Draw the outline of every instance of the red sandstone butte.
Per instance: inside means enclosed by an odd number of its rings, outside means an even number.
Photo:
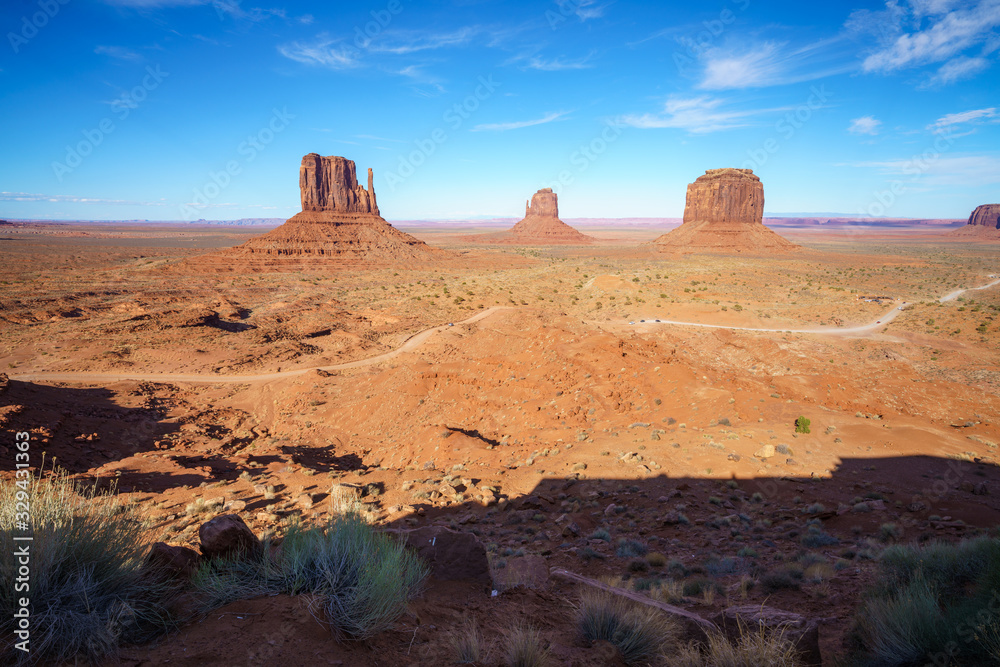
[[[197,259],[208,268],[224,269],[233,264],[249,264],[247,268],[270,269],[302,268],[310,266],[367,267],[395,265],[400,263],[433,261],[450,257],[450,253],[430,246],[392,226],[380,216],[373,184],[373,171],[368,169],[368,188],[357,183],[355,162],[339,156],[323,156],[311,153],[303,157],[299,172],[302,211],[277,228],[236,247]]]
[[[653,242],[659,249],[671,252],[771,253],[792,251],[800,247],[763,225],[764,194],[761,180],[749,169],[724,168],[708,170],[688,186],[683,221],[681,226],[660,237]]]
[[[580,232],[559,219],[557,196],[549,187],[538,191],[532,197],[530,202],[526,202],[525,217],[510,229],[499,233],[468,236],[465,240],[480,243],[488,243],[518,245],[583,245],[595,243],[596,239]]]

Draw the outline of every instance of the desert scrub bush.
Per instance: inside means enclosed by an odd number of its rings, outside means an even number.
[[[699,649],[696,645],[688,645],[677,654],[670,663],[671,667],[801,667],[802,663],[794,646],[781,632],[768,633],[763,627],[751,628],[740,625],[740,636],[736,642],[732,642],[720,633],[710,634],[708,644]]]
[[[483,658],[485,652],[484,645],[484,639],[482,633],[474,619],[468,617],[460,628],[452,635],[450,641],[456,657],[456,662],[463,664],[479,663]]]
[[[681,634],[676,621],[655,609],[637,604],[607,591],[589,588],[581,590],[577,616],[577,627],[585,641],[608,641],[616,647],[627,665],[645,665],[657,660],[667,645],[675,643]]]
[[[808,548],[819,548],[819,547],[836,545],[840,543],[839,539],[826,533],[819,525],[809,525],[805,535],[800,538],[801,544]]]
[[[203,564],[193,579],[195,589],[201,594],[203,609],[207,611],[237,600],[272,594],[309,594],[313,596],[311,610],[318,620],[328,626],[336,636],[357,639],[367,639],[390,626],[404,610],[406,602],[420,591],[428,570],[421,560],[401,543],[389,536],[378,532],[356,512],[335,516],[324,526],[305,528],[296,522],[290,525],[274,557],[266,555],[272,550],[266,540],[261,557],[235,560],[220,559]]]
[[[590,535],[590,539],[597,539],[609,542],[611,541],[611,536],[608,530],[603,528],[599,528],[594,530],[592,534]]]
[[[546,664],[548,656],[548,650],[543,644],[539,630],[534,627],[523,622],[519,622],[507,630],[503,639],[503,652],[504,664],[508,667],[542,667]]]
[[[953,664],[974,665],[1000,663],[1000,616],[997,609],[1000,596],[1000,539],[983,536],[963,541],[956,544],[931,543],[924,546],[894,545],[886,548],[878,558],[875,582],[864,594],[852,625],[853,661],[859,665],[905,665],[932,662],[940,655],[947,655]]]
[[[808,434],[812,431],[810,431],[811,420],[803,416],[799,416],[795,421],[795,432],[797,433]]]
[[[801,583],[803,576],[803,568],[792,565],[788,565],[781,569],[768,572],[761,577],[760,582],[762,588],[766,594],[770,594],[779,590],[785,589],[790,590],[797,590],[801,587]]]
[[[616,555],[621,558],[637,558],[645,556],[648,551],[646,544],[633,540],[624,538],[619,540],[616,551]]]
[[[172,588],[141,570],[147,550],[144,519],[137,505],[116,495],[115,488],[102,492],[94,485],[88,487],[56,473],[47,479],[31,478],[0,482],[0,539],[4,546],[0,555],[0,615],[0,657],[4,664],[61,664],[65,662],[99,662],[113,658],[121,644],[146,642],[176,625],[169,611]],[[16,649],[18,620],[14,616],[22,597],[30,598],[30,654]],[[14,586],[19,567],[17,551],[24,543],[30,546],[30,590]],[[13,541],[27,532],[18,527],[18,513],[25,511],[25,505],[30,508],[32,542]]]

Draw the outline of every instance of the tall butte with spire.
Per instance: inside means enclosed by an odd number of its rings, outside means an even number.
[[[526,204],[525,217],[510,229],[502,232],[469,236],[465,240],[480,243],[512,244],[519,245],[582,245],[594,243],[596,239],[580,232],[559,219],[557,195],[548,187],[536,192]]]
[[[658,248],[670,252],[777,253],[796,250],[801,248],[763,225],[764,194],[761,180],[749,169],[722,168],[708,170],[687,187],[685,210],[682,225],[653,241]]]
[[[374,188],[372,169],[368,169],[368,189],[357,183],[355,162],[339,156],[323,156],[311,153],[303,157],[299,172],[299,182],[302,211],[274,230],[252,239],[241,245],[200,259],[210,263],[213,258],[264,268],[339,266],[384,266],[407,262],[431,261],[451,257],[450,253],[430,246],[390,225],[380,215]]]

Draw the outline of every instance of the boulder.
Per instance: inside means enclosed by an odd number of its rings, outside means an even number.
[[[486,589],[493,584],[486,550],[480,539],[471,533],[454,531],[442,526],[427,526],[407,531],[399,531],[399,537],[423,559],[429,566],[433,577],[440,580],[466,580],[478,583]]]
[[[240,517],[233,514],[218,515],[199,527],[200,548],[203,557],[209,559],[231,557],[255,556],[261,552],[262,548],[261,542]]]
[[[148,574],[168,580],[183,582],[189,581],[199,567],[200,557],[198,553],[192,549],[186,547],[169,545],[163,542],[157,542],[152,545],[144,563],[143,568]]]
[[[7,391],[9,384],[9,379],[6,374],[0,373],[0,396]]]
[[[798,650],[803,667],[818,667],[822,665],[819,643],[819,622],[793,612],[788,612],[764,606],[745,605],[727,608],[712,618],[711,622],[718,626],[731,642],[736,643],[745,634],[763,629],[766,634],[779,633]]]

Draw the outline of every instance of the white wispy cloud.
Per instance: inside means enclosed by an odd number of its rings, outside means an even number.
[[[156,206],[163,206],[167,204],[163,201],[151,202],[85,197],[66,195],[54,195],[31,193],[1,191],[0,196],[0,201],[39,202],[54,202],[96,204],[110,204]]]
[[[597,0],[556,0],[560,13],[564,14],[575,15],[582,21],[586,21],[592,19],[602,17],[610,3],[602,4],[598,4]]]
[[[986,58],[959,56],[947,62],[939,68],[937,72],[929,77],[922,87],[926,88],[947,85],[962,80],[970,78],[989,67],[990,63]]]
[[[877,135],[882,122],[870,115],[861,117],[852,120],[851,124],[848,128],[849,133],[861,135]]]
[[[788,44],[768,41],[753,44],[749,48],[742,44],[738,47],[714,47],[706,49],[700,55],[703,73],[699,88],[709,90],[743,89],[785,85],[818,79],[855,70],[857,65],[838,57],[838,51],[842,48],[840,36],[803,46],[792,46]]]
[[[357,67],[360,63],[358,59],[359,53],[356,49],[337,40],[326,36],[321,36],[311,43],[296,42],[278,46],[279,53],[287,58],[303,64],[325,67],[331,69],[346,69]]]
[[[979,109],[947,114],[939,118],[925,128],[939,134],[948,134],[954,137],[970,134],[975,131],[974,127],[969,131],[968,126],[974,126],[986,122],[1000,122],[1000,118],[995,107]],[[959,126],[963,126],[964,133],[959,135],[954,134],[959,131]]]
[[[886,74],[909,68],[942,62],[947,63],[929,81],[946,84],[981,71],[985,65],[978,60],[997,48],[997,28],[1000,24],[1000,2],[996,0],[973,0],[969,2],[953,2],[949,0],[911,0],[905,5],[891,0],[883,12],[862,11],[853,13],[846,25],[849,30],[874,34],[879,46],[863,59],[862,68],[864,72]],[[981,51],[971,57],[965,52],[976,47]]]
[[[377,40],[371,40],[365,46],[370,52],[403,55],[424,51],[467,45],[478,35],[483,32],[483,28],[479,26],[466,26],[449,32],[428,34],[424,31],[396,31],[383,33]]]
[[[477,125],[470,130],[472,131],[497,131],[499,132],[528,127],[548,123],[561,119],[569,113],[571,113],[567,111],[547,113],[543,118],[524,121],[509,122],[505,123],[481,124]]]
[[[136,52],[126,48],[117,46],[106,46],[100,45],[95,48],[94,53],[101,55],[105,55],[116,59],[135,62],[143,61],[143,56]]]
[[[641,129],[670,128],[680,129],[697,134],[707,133],[744,127],[754,124],[751,117],[783,110],[785,108],[725,110],[725,100],[706,96],[692,97],[672,96],[664,103],[663,112],[658,114],[626,115],[622,117],[622,123]]]
[[[542,71],[550,71],[573,70],[587,69],[594,66],[588,62],[594,56],[595,52],[592,51],[586,56],[580,59],[572,60],[559,57],[547,60],[543,58],[535,56],[529,58],[527,63],[524,67],[527,69],[534,69]]]

